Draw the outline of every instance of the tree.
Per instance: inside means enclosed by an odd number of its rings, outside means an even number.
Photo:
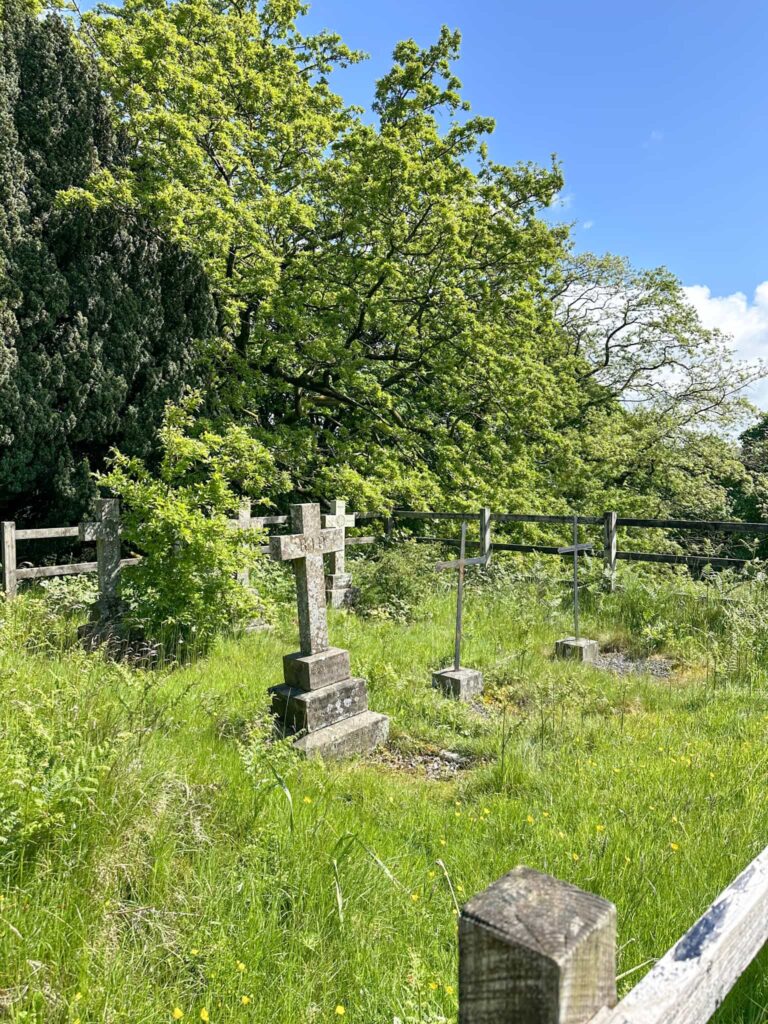
[[[344,106],[328,87],[329,71],[356,58],[333,36],[303,37],[294,23],[300,4],[182,0],[161,7],[144,0],[129,0],[121,7],[86,16],[83,37],[95,41],[107,87],[133,147],[126,165],[91,179],[89,196],[159,213],[163,226],[199,254],[219,290],[221,324],[226,342],[221,408],[238,421],[248,421],[294,478],[294,495],[340,493],[366,508],[401,501],[430,501],[447,492],[474,503],[482,496],[518,494],[534,484],[543,446],[557,446],[557,427],[564,409],[572,416],[577,396],[567,373],[571,361],[554,326],[542,276],[559,259],[565,231],[548,227],[537,215],[562,185],[558,168],[499,166],[488,159],[484,138],[494,127],[488,118],[469,117],[450,64],[458,54],[459,36],[444,29],[436,45],[422,49],[408,41],[396,47],[393,70],[377,85],[372,125]]]
[[[121,136],[114,128],[94,64],[79,48],[69,24],[56,16],[37,18],[12,0],[3,11],[3,77],[0,81],[0,116],[8,130],[0,135],[0,191],[11,196],[0,231],[0,314],[4,324],[0,363],[0,502],[4,516],[17,516],[34,505],[34,519],[79,515],[96,487],[90,476],[115,442],[130,453],[148,455],[165,405],[196,380],[204,350],[200,347],[214,323],[206,278],[195,258],[167,240],[148,217],[107,205],[94,209],[85,203],[58,209],[58,196],[67,189],[83,185],[94,172],[119,160]]]

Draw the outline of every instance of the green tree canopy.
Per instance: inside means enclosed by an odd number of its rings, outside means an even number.
[[[3,61],[0,93],[0,190],[5,200],[0,221],[0,317],[3,327],[0,357],[0,503],[6,516],[34,508],[34,518],[77,514],[95,488],[90,476],[114,442],[133,453],[149,453],[167,400],[178,398],[195,376],[201,353],[197,339],[206,337],[212,325],[212,308],[206,279],[195,257],[167,240],[146,217],[105,204],[96,211],[87,206],[56,207],[60,191],[83,185],[95,172],[118,161],[121,139],[100,88],[96,67],[78,45],[69,24],[57,16],[38,18],[12,0],[3,8]]]

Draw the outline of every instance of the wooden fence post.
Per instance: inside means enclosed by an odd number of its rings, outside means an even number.
[[[491,547],[491,510],[487,506],[480,509],[480,530],[481,556],[487,555],[490,563]]]
[[[119,610],[119,587],[121,564],[121,548],[119,498],[102,498],[97,501],[97,522],[81,523],[79,529],[79,540],[84,543],[96,541],[99,596],[99,616],[102,621],[110,621],[118,616]]]
[[[238,530],[248,530],[250,526],[252,508],[250,499],[244,499],[240,505],[238,513],[237,526]],[[248,587],[250,583],[250,575],[248,569],[243,569],[237,572],[237,579],[244,587]]]
[[[613,592],[615,585],[615,579],[617,556],[617,513],[612,511],[604,512],[604,553],[605,587],[609,592]]]
[[[459,1024],[585,1024],[602,1008],[616,1005],[616,909],[608,901],[551,877],[520,866],[464,905],[459,922]]]
[[[16,570],[17,566],[16,555],[16,527],[14,521],[4,521],[2,525],[2,551],[3,589],[6,599],[13,599],[17,593],[17,581]]]

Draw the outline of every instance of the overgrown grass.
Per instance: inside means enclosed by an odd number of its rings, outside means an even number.
[[[5,609],[0,648],[2,763],[0,770],[0,1005],[11,1020],[59,1022],[164,1022],[178,1006],[185,1018],[291,1024],[340,1020],[370,1024],[435,1024],[456,1019],[456,907],[515,865],[523,862],[605,896],[618,905],[622,986],[632,985],[768,840],[766,791],[768,700],[762,642],[768,633],[762,585],[693,584],[685,579],[627,573],[617,594],[585,593],[584,630],[610,646],[669,654],[677,668],[669,680],[625,676],[551,660],[552,641],[569,630],[560,583],[520,583],[502,571],[467,592],[464,662],[486,671],[487,697],[479,710],[447,701],[429,688],[430,672],[451,660],[453,597],[435,587],[410,623],[338,613],[331,620],[332,642],[351,649],[354,672],[368,676],[371,706],[392,716],[392,754],[338,764],[302,763],[286,745],[268,743],[267,687],[280,681],[282,655],[296,646],[292,611],[274,629],[219,645],[210,657],[173,672],[145,672],[109,665],[72,647],[73,627],[28,597]],[[768,1020],[768,983],[760,961],[721,1012],[721,1021],[755,1024]],[[409,764],[419,754],[446,749],[462,753],[470,766],[448,781],[431,781]]]

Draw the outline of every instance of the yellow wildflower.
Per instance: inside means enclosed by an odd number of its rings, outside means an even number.
[[[572,852],[571,855],[572,859],[574,862],[578,862],[580,858],[579,854],[575,852]]]
[[[445,990],[448,995],[452,995],[454,992],[454,987],[450,985],[445,985]]]
[[[200,1012],[200,1019],[207,1024],[210,1020],[209,1014],[207,1008],[202,1008]]]
[[[535,821],[534,817],[530,814],[528,814],[526,819],[528,823],[529,824],[533,824]]]
[[[183,1011],[179,1007],[175,1007],[172,1012],[172,1016],[173,1020],[181,1020],[184,1015]]]
[[[338,1016],[343,1016],[346,1012],[345,1006],[338,1004],[335,1009],[335,1014]]]
[[[244,962],[238,961],[237,964],[237,970],[242,973],[246,970],[246,966]]]
[[[670,847],[673,851],[677,852],[679,849],[679,845],[674,842],[670,842]]]
[[[303,801],[306,804],[311,804],[312,802],[312,798],[308,796],[304,796]]]
[[[418,901],[420,897],[418,893],[415,892],[411,894],[411,899],[414,903]]]
[[[247,995],[243,995],[241,998],[241,1003],[242,1005],[246,1005],[250,1004],[251,1000],[251,998]]]
[[[429,983],[429,986],[430,990],[434,991],[438,989],[438,985],[439,984],[434,981],[433,981]]]

